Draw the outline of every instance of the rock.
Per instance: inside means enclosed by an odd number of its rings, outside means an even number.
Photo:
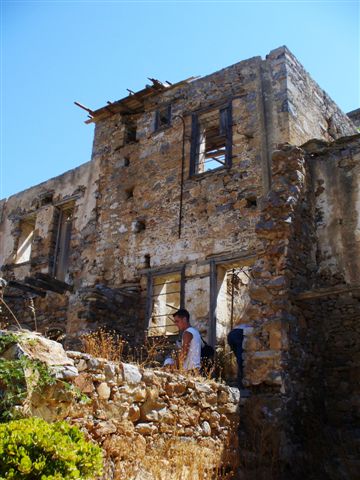
[[[194,386],[196,392],[201,393],[207,394],[211,394],[212,392],[212,390],[210,386],[209,385],[197,382],[196,382]]]
[[[155,376],[153,371],[146,369],[143,372],[142,376],[142,380],[146,383],[144,384],[149,384],[153,383],[154,377]]]
[[[177,396],[182,395],[186,392],[187,387],[185,383],[180,383],[170,382],[172,383],[167,383],[164,387],[165,392],[170,396],[175,395]]]
[[[133,393],[133,400],[136,402],[144,402],[146,398],[147,394],[147,390],[144,388],[136,388]]]
[[[123,377],[125,382],[126,382],[133,385],[133,384],[137,384],[141,382],[142,376],[137,366],[125,363],[122,363]]]
[[[73,366],[53,366],[49,368],[52,374],[53,373],[57,379],[62,379],[67,380],[72,379],[78,376],[79,374],[77,369]]]
[[[220,414],[229,415],[235,414],[238,413],[238,405],[234,405],[233,403],[227,403],[229,404],[225,404],[218,407],[218,411]]]
[[[76,366],[79,372],[81,372],[87,370],[87,364],[86,360],[82,359],[80,359]]]
[[[144,414],[145,413],[141,412],[141,419],[144,420],[151,422],[158,422],[159,420],[159,414],[157,410],[152,410]]]
[[[147,436],[148,435],[152,435],[157,432],[157,427],[152,423],[140,423],[135,426],[135,431],[140,434],[143,435]]]
[[[81,392],[86,394],[88,393],[92,393],[95,389],[93,382],[91,378],[90,374],[84,373],[82,373],[75,378],[74,383],[80,390]]]
[[[134,404],[130,406],[128,413],[128,418],[133,422],[135,422],[139,420],[140,418],[140,409],[136,404],[135,406]]]
[[[257,301],[264,303],[270,302],[272,299],[272,295],[266,287],[262,286],[251,285],[249,289],[249,293],[251,296],[251,298]]]
[[[100,399],[103,400],[107,400],[110,398],[111,390],[107,383],[103,382],[96,388],[96,389]]]
[[[48,339],[35,332],[21,332],[18,336],[18,343],[12,346],[5,353],[8,357],[3,356],[8,359],[16,359],[23,355],[26,355],[31,358],[42,362],[49,366],[58,366],[63,365],[70,366],[74,366],[74,361],[68,357],[63,347],[60,343]]]
[[[113,364],[105,364],[104,370],[105,374],[106,381],[108,382],[110,381],[115,382],[116,380],[116,366]]]
[[[221,404],[227,403],[229,400],[229,392],[227,391],[222,390],[218,392],[218,403]]]
[[[110,420],[106,421],[103,421],[98,423],[95,430],[96,435],[100,437],[101,436],[107,435],[113,433],[115,433],[117,429],[114,423]]]
[[[210,436],[211,434],[211,429],[210,425],[207,421],[203,421],[201,426],[204,436]]]
[[[157,388],[153,388],[149,390],[148,389],[146,401],[141,405],[140,409],[141,413],[141,420],[148,420],[150,414],[151,418],[155,418],[157,416],[152,411],[157,411],[162,409],[167,406],[164,401],[159,399],[159,392]]]
[[[96,371],[100,369],[104,362],[103,363],[100,359],[94,358],[90,358],[87,362],[87,366],[89,370],[94,371]]]
[[[231,401],[235,403],[235,404],[239,404],[238,403],[240,399],[240,392],[238,388],[233,387],[229,387],[229,392]]]

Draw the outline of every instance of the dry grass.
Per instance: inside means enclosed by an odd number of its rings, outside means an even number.
[[[115,332],[107,331],[101,328],[93,332],[83,335],[81,338],[85,352],[97,358],[104,358],[111,361],[120,361],[122,358],[126,341],[121,338],[122,337]]]
[[[137,347],[133,347],[116,332],[107,330],[101,328],[97,330],[86,334],[81,337],[84,352],[98,358],[104,358],[111,361],[119,361],[135,363],[142,367],[147,366],[152,367],[156,367],[162,364],[162,361],[167,349],[167,340],[160,338],[146,340],[145,344]]]
[[[194,439],[186,437],[179,437],[175,434],[173,438],[163,439],[149,436],[146,443],[138,437],[122,439],[120,448],[113,448],[110,453],[108,449],[106,473],[103,479],[124,480],[230,480],[235,478],[235,467],[232,468],[230,462],[234,463],[234,459],[229,457],[229,453],[232,449],[228,445],[224,447],[214,442],[205,440],[201,443]]]

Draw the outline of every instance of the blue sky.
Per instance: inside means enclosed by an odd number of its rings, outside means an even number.
[[[94,110],[127,95],[126,89],[139,90],[148,82],[147,77],[154,77],[162,81],[176,82],[191,76],[204,75],[247,58],[259,55],[263,57],[271,50],[286,44],[313,77],[346,112],[360,107],[359,49],[360,39],[359,0],[323,1],[255,1],[150,1],[55,1],[1,1],[1,169],[0,198],[6,197],[68,170],[90,160],[94,126],[83,124],[87,114],[73,104],[74,99]]]

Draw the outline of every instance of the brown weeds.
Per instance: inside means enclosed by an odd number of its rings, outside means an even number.
[[[84,352],[96,357],[104,358],[111,361],[118,361],[122,360],[123,353],[126,342],[116,332],[108,331],[102,328],[95,331],[85,334],[81,338],[83,344]]]

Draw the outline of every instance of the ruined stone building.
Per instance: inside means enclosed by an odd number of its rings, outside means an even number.
[[[296,419],[285,423],[282,446],[290,445],[292,453],[305,430],[304,413],[316,412],[331,427],[338,428],[354,442],[352,426],[359,419],[360,247],[359,191],[360,149],[358,130],[359,109],[346,116],[313,80],[285,46],[270,52],[265,59],[253,57],[202,78],[192,78],[173,84],[153,80],[144,89],[94,111],[89,110],[88,123],[96,123],[91,161],[1,202],[1,251],[2,275],[8,282],[4,297],[22,325],[48,333],[59,331],[66,333],[67,342],[74,345],[82,333],[102,325],[115,329],[132,341],[142,342],[146,336],[174,335],[171,313],[181,305],[190,310],[193,322],[213,345],[222,345],[233,324],[245,325],[245,384],[283,418]]]

